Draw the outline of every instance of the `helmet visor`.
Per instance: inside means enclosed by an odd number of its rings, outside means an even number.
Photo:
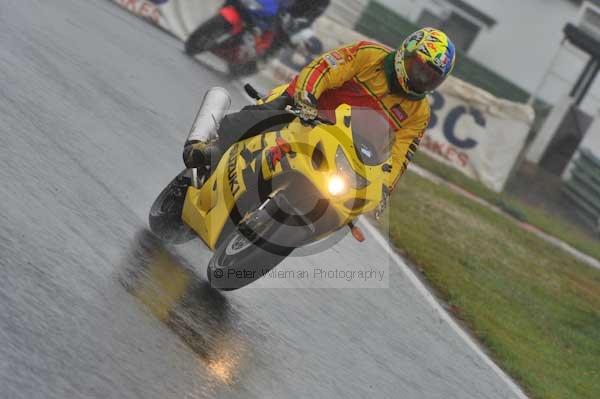
[[[418,94],[426,94],[431,92],[441,85],[444,79],[443,73],[437,68],[427,62],[420,59],[416,53],[405,59],[404,64],[407,76],[407,83],[410,90]]]

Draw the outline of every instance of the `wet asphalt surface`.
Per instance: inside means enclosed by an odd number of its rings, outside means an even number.
[[[348,238],[321,254],[286,261],[281,270],[351,264],[386,271],[386,289],[317,289],[309,282],[264,280],[249,289],[223,294],[208,288],[203,272],[210,255],[197,240],[177,248],[166,248],[146,231],[147,210],[157,194],[181,168],[180,148],[205,88],[219,84],[231,89],[239,107],[244,101],[235,85],[182,54],[179,42],[104,0],[3,0],[0,4],[0,398],[8,398],[348,398],[511,398],[510,390],[442,320],[391,261],[374,239],[359,246]],[[336,286],[339,282],[319,281],[319,287]]]

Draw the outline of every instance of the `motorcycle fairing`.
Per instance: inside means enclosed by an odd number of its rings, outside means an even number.
[[[375,209],[381,198],[384,178],[381,166],[367,166],[361,163],[354,149],[351,130],[348,122],[351,117],[351,106],[343,105],[336,110],[336,125],[309,127],[296,120],[281,130],[268,132],[234,144],[223,156],[213,174],[200,189],[189,187],[182,215],[183,222],[195,231],[210,249],[215,249],[222,238],[247,214],[262,204],[268,196],[280,191],[289,193],[287,198],[291,206],[301,215],[308,215],[305,219],[315,224],[311,227],[314,237],[325,235],[351,221],[361,214]],[[351,189],[346,194],[333,198],[328,192],[328,182],[333,172],[337,170],[335,161],[337,151],[341,146],[349,161],[371,184],[361,189]],[[269,167],[267,154],[272,147],[277,146],[277,138],[282,138],[291,145],[293,154],[285,154],[273,168]],[[323,151],[323,165],[316,168],[313,164],[314,150]],[[324,210],[315,205],[315,198],[326,200],[319,204],[326,206]],[[271,92],[272,97],[283,91],[285,86]]]
[[[237,35],[243,31],[243,20],[237,9],[233,6],[226,6],[219,10],[220,15],[231,25],[231,35]]]

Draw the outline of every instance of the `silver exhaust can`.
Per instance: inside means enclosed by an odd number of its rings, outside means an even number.
[[[187,141],[198,141],[207,142],[217,137],[217,132],[221,121],[231,106],[231,98],[229,93],[225,88],[219,87],[213,87],[206,93],[195,119],[187,139]]]

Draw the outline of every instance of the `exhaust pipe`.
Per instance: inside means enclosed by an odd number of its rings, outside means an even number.
[[[221,121],[231,106],[231,98],[229,93],[225,88],[219,87],[212,87],[206,94],[199,109],[189,134],[186,142],[197,141],[207,142],[217,137],[217,132]]]

